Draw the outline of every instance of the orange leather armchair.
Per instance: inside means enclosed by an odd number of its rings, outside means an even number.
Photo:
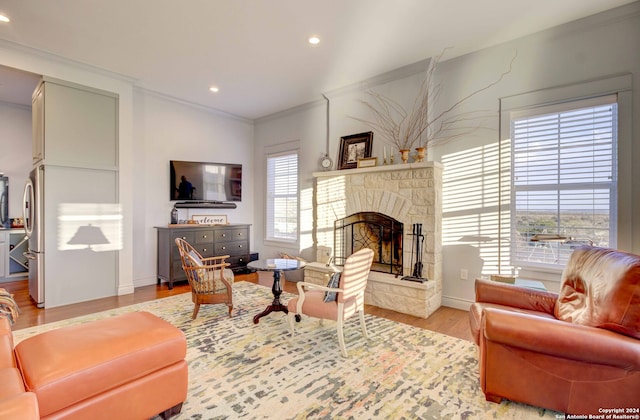
[[[603,414],[603,409],[638,409],[640,405],[640,256],[604,248],[582,247],[573,252],[563,273],[560,294],[552,293],[484,280],[476,280],[476,301],[470,309],[470,327],[479,351],[480,384],[487,400],[499,403],[503,398],[576,415]]]

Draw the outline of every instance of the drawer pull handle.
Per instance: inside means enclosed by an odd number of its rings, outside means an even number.
[[[204,247],[203,252],[207,252],[207,249],[205,248]]]
[[[224,237],[226,237],[226,234],[223,233],[221,236]]]
[[[207,235],[202,235],[202,238],[205,239],[207,238]]]
[[[224,246],[223,245],[222,250],[226,250],[226,246]]]
[[[243,248],[243,245],[240,245],[237,247],[242,248]]]
[[[186,236],[183,236],[182,239],[185,240],[186,240]]]

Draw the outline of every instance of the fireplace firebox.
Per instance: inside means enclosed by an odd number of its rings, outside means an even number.
[[[374,250],[374,258],[371,270],[396,275],[402,275],[403,269],[403,223],[383,214],[375,212],[360,212],[335,221],[334,226],[334,248],[335,264],[341,266],[350,255],[365,247]]]

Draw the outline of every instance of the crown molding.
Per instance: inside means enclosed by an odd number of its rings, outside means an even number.
[[[35,56],[57,63],[66,65],[83,70],[96,74],[128,83],[133,85],[136,81],[136,79],[122,74],[91,65],[78,61],[70,59],[51,53],[11,41],[0,39],[0,47]]]
[[[223,111],[218,109],[182,99],[177,97],[152,90],[139,86],[134,86],[134,92],[145,94],[151,96],[168,101],[194,108],[225,118],[234,120],[249,124],[253,124],[254,120]]]

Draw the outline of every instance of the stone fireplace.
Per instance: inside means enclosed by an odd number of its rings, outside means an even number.
[[[442,188],[442,164],[434,162],[389,165],[327,172],[313,173],[316,180],[314,191],[314,235],[317,244],[333,248],[336,261],[339,265],[352,253],[363,247],[371,247],[376,255],[365,294],[365,303],[425,318],[434,312],[441,304],[442,284],[441,206]],[[401,280],[402,276],[410,276],[413,270],[412,263],[418,260],[418,256],[414,255],[412,228],[414,224],[422,224],[424,239],[421,249],[422,275],[429,280],[423,283]]]
[[[402,275],[403,247],[403,224],[389,216],[376,212],[360,212],[335,221],[334,227],[334,260],[336,265],[343,266],[348,256],[364,248],[371,248],[374,252],[373,262],[371,270],[381,272]]]

